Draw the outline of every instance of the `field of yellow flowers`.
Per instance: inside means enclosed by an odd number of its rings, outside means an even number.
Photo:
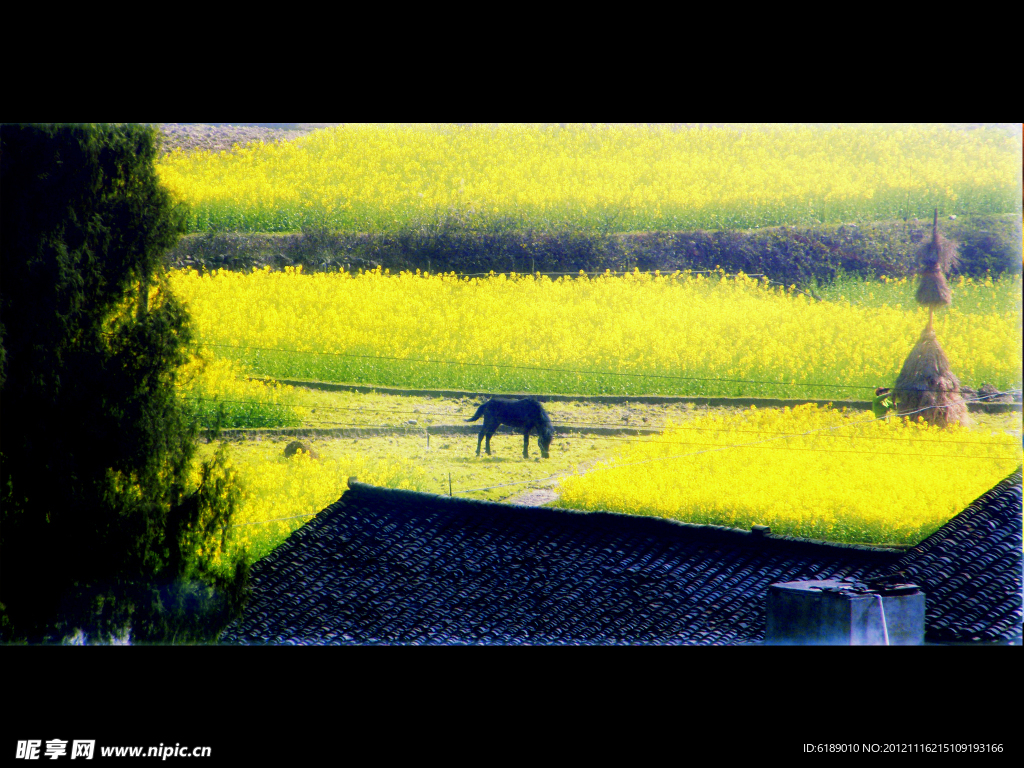
[[[431,389],[578,394],[732,396],[864,400],[876,386],[891,385],[927,320],[927,312],[915,305],[913,281],[891,280],[837,284],[824,292],[824,302],[741,275],[657,274],[564,278],[525,275],[467,279],[451,275],[364,273],[306,273],[290,268],[284,272],[174,271],[170,285],[190,308],[203,354],[236,366],[218,369],[221,385],[208,378],[197,390],[209,397],[242,385],[228,384],[242,372],[278,377]],[[961,382],[976,387],[985,382],[1004,390],[1021,387],[1021,279],[1019,275],[994,280],[953,279],[954,304],[936,315],[936,332]]]
[[[912,297],[915,285],[905,280],[849,281],[822,288],[823,302],[740,275],[650,274],[553,279],[531,276],[461,279],[453,275],[304,273],[295,268],[284,272],[172,272],[169,285],[190,306],[199,339],[196,358],[182,378],[185,396],[199,398],[208,421],[222,407],[225,426],[326,426],[349,421],[359,402],[329,403],[326,394],[247,378],[256,375],[496,392],[745,395],[866,400],[874,386],[892,382],[927,318]],[[560,506],[662,515],[686,521],[745,527],[767,523],[777,532],[849,542],[912,543],[927,535],[1021,463],[1019,416],[998,426],[940,431],[900,420],[875,422],[865,414],[810,408],[702,414],[694,410],[653,439],[558,440],[550,462],[521,462],[519,440],[498,440],[495,458],[475,459],[472,437],[448,440],[431,450],[424,437],[377,441],[374,447],[338,440],[319,443],[320,460],[282,458],[281,445],[271,442],[232,449],[245,489],[242,514],[231,545],[263,554],[343,492],[345,478],[441,493],[453,473],[457,490],[539,478],[581,466],[589,470],[562,483]],[[953,279],[954,305],[936,315],[939,336],[961,381],[1019,390],[1021,377],[1021,277],[1006,276],[997,280]],[[417,422],[462,423],[472,406],[426,402],[411,411]],[[409,420],[411,406],[377,403],[397,425]],[[584,421],[563,406],[552,406],[557,424]],[[388,421],[379,414],[366,413],[365,424]],[[489,499],[516,488],[472,494]]]
[[[246,550],[250,559],[255,560],[267,554],[293,531],[339,498],[344,491],[348,477],[358,477],[360,481],[376,485],[411,490],[424,490],[425,472],[423,468],[399,457],[371,458],[351,449],[345,450],[337,446],[315,459],[301,452],[290,458],[283,458],[280,444],[269,442],[230,447],[227,468],[240,480],[241,492],[239,511],[229,532],[226,552],[219,555],[226,564],[236,551]],[[205,458],[213,453],[214,447],[203,445],[200,454]]]
[[[827,127],[760,125],[726,127],[503,125],[346,125],[317,131],[298,140],[273,144],[253,143],[230,152],[171,152],[160,159],[157,173],[176,198],[190,204],[189,231],[221,230],[280,232],[315,227],[354,232],[428,228],[456,222],[473,229],[496,227],[599,229],[608,232],[742,228],[930,216],[936,206],[946,213],[1005,213],[1021,211],[1021,137],[993,127],[962,130],[946,126],[846,125]]]
[[[875,420],[872,415],[844,413],[808,404],[791,409],[751,410],[730,415],[712,415],[667,429],[660,437],[628,443],[615,458],[581,476],[569,477],[561,483],[560,506],[661,516],[692,523],[748,528],[754,524],[770,525],[774,533],[852,543],[912,545],[926,537],[1020,466],[1022,454],[1019,434],[958,428],[945,430],[906,419]]]

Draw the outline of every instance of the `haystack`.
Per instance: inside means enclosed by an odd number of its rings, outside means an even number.
[[[930,318],[928,324],[904,363],[894,388],[898,414],[920,418],[939,427],[956,423],[968,425],[967,407],[960,393],[960,382],[951,370],[948,358],[939,343]]]
[[[934,309],[950,305],[953,294],[945,279],[945,273],[958,264],[957,243],[945,239],[938,231],[936,208],[933,223],[933,238],[917,251],[921,278],[916,297],[919,303],[929,308],[928,322],[917,343],[905,361],[894,387],[897,414],[919,418],[940,427],[956,423],[968,425],[967,407],[961,394],[959,380],[951,370],[948,359],[937,339],[933,326]]]
[[[932,310],[938,307],[947,306],[952,302],[952,292],[941,269],[937,267],[924,270],[920,273],[920,280],[917,292],[915,297],[918,302]]]
[[[921,277],[916,296],[916,301],[932,310],[939,307],[948,306],[952,300],[952,292],[945,278],[945,274],[958,264],[957,244],[944,238],[937,230],[937,210],[936,208],[933,224],[933,239],[920,247],[917,253]]]

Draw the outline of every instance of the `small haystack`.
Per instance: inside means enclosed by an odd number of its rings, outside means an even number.
[[[904,363],[894,388],[898,414],[911,416],[939,426],[945,426],[956,423],[968,425],[967,407],[960,393],[960,382],[951,370],[948,358],[937,340],[930,318],[917,343]]]
[[[921,304],[933,310],[937,307],[948,306],[952,300],[952,292],[942,271],[937,267],[925,270],[920,273],[921,277],[915,299]]]
[[[956,243],[948,240],[939,233],[937,227],[937,209],[935,209],[932,240],[920,247],[917,254],[921,277],[916,296],[918,303],[928,307],[931,313],[936,308],[950,305],[952,298],[952,292],[945,278],[946,274],[959,263]]]

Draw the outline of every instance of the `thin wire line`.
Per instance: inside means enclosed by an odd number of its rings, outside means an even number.
[[[956,454],[956,455],[917,453],[890,451],[872,451],[850,450],[827,448],[805,448],[786,446],[767,446],[760,444],[767,441],[758,441],[750,443],[742,443],[723,446],[729,448],[752,448],[809,452],[823,452],[831,454],[845,453],[871,455],[878,456],[921,457],[942,458],[959,460],[964,459],[1016,459],[1016,456],[984,456]],[[655,443],[659,444],[700,445],[707,445],[707,443],[680,441]]]
[[[657,457],[641,461],[602,467],[590,468],[589,473],[632,467],[648,463],[689,457],[736,448],[744,448],[758,446],[781,439],[785,439],[791,436],[806,436],[817,433],[837,429],[847,425],[836,425],[791,435],[785,435],[760,441],[722,446],[701,451],[666,457]],[[1001,460],[1017,459],[1019,457],[973,456],[946,456],[939,454],[884,453],[863,451],[836,451],[828,449],[798,448],[776,447],[782,450],[814,451],[834,453],[854,453],[876,455],[916,456],[961,459],[971,458]],[[459,490],[460,495],[486,490],[528,483],[540,483],[559,476],[560,472],[538,479],[533,478],[480,488]],[[238,527],[242,525],[252,525],[308,517],[319,514],[319,511],[311,513],[263,521],[256,521],[238,524],[229,528]],[[947,406],[930,406],[900,415],[907,416],[928,410]],[[855,423],[854,426],[864,425],[887,418],[883,417]]]
[[[760,447],[767,447],[762,444],[793,436],[799,437],[836,429],[850,425],[835,425],[801,433],[784,435],[760,441],[723,446],[695,452],[667,457],[658,457],[642,461],[603,467],[592,468],[589,472],[626,468],[654,462],[688,457],[735,448]],[[797,448],[776,446],[776,450],[812,451],[834,453],[852,453],[874,455],[910,456],[933,457],[955,459],[986,459],[1003,460],[1015,459],[1019,457],[985,456],[948,456],[940,454],[932,454],[856,451],[808,448]],[[461,490],[457,493],[462,495],[474,492],[528,483],[540,483],[558,476],[562,473],[556,473],[542,478],[533,478],[490,486]],[[308,514],[246,524],[254,524],[306,517],[316,513],[306,513]],[[946,406],[930,406],[904,415],[911,415],[936,407],[948,407]],[[873,419],[855,423],[854,426],[864,425],[882,419]]]
[[[431,427],[442,429],[446,427],[463,426],[462,423],[431,425],[387,424],[373,424],[326,421],[296,427],[281,427],[292,430],[312,430],[324,425],[370,429],[405,429],[409,431],[424,429]],[[951,441],[914,438],[906,439],[898,438],[849,435],[841,439],[882,440],[903,443],[926,443],[968,445],[999,445],[995,442],[966,440]],[[807,433],[775,432],[763,430],[723,429],[711,427],[676,426],[672,425],[671,430],[689,430],[701,432],[722,432],[752,434],[764,434],[782,437],[799,437]],[[567,427],[604,427],[664,432],[668,427],[641,427],[625,426],[611,422],[576,422],[552,420],[552,425]],[[262,401],[251,401],[196,397],[197,401],[310,408],[310,406],[293,406]],[[392,411],[385,409],[364,409],[368,412],[400,413],[406,415],[431,416],[450,416],[458,414],[432,412]],[[589,439],[621,440],[630,441],[634,439],[597,435],[593,435]],[[693,444],[685,441],[664,441],[652,440],[646,442],[654,444]],[[317,406],[317,408],[342,410],[361,410],[354,407]],[[879,419],[869,419],[851,423],[855,425],[871,423]],[[965,403],[978,402],[972,398]],[[930,406],[923,409],[946,406]]]
[[[400,361],[398,362],[482,367],[549,372],[597,376],[628,376],[644,378],[655,378],[690,381],[705,381],[772,385],[859,389],[875,389],[867,385],[848,385],[787,382],[777,382],[720,378],[674,376],[670,375],[642,373],[599,371],[588,371],[532,366],[522,366],[492,363],[463,362],[459,361],[406,358],[402,357],[333,352],[324,352],[312,350],[289,350],[276,348],[244,347],[233,345],[201,342],[197,346],[286,353],[292,354],[329,355],[362,359]]]
[[[601,471],[636,466],[657,461],[663,461],[700,455],[735,448],[744,448],[788,438],[784,437],[778,437],[749,443],[722,446],[706,450],[665,457],[657,457],[640,461],[591,469],[590,472]],[[1008,459],[1015,459],[1018,457],[970,456],[962,456],[948,457],[936,454],[919,454],[882,452],[834,451],[826,449],[807,449],[779,448],[783,450],[806,450],[828,452],[868,453],[875,455],[910,456],[953,458],[982,458],[999,460]],[[834,430],[848,425],[839,425],[812,430],[802,433],[796,436],[806,436],[820,432]],[[899,416],[908,416],[936,408],[946,408],[950,406],[928,406],[917,410],[904,413]],[[865,425],[885,418],[884,416],[879,419],[865,420],[854,425]]]
[[[464,362],[460,361],[406,358],[394,356],[368,355],[310,350],[290,350],[277,348],[247,347],[235,345],[198,342],[196,346],[293,354],[346,357],[361,359],[383,360],[413,363],[484,367],[517,370],[539,371],[592,376],[614,376],[667,379],[671,380],[737,383],[777,386],[795,386],[812,388],[831,389],[841,388],[873,390],[877,388],[869,385],[846,385],[830,383],[814,383],[750,380],[724,378],[692,377],[633,372],[590,371],[532,366],[523,366],[493,363]],[[944,388],[935,389],[914,387],[910,391],[920,392],[931,391],[947,392],[952,391]],[[1014,393],[1019,390],[1007,390]],[[363,386],[375,386],[370,384]]]
[[[916,439],[909,439],[848,435],[842,439],[883,440],[890,440],[896,442],[916,442],[950,444],[992,445],[998,445],[989,441],[955,441]],[[672,425],[671,430],[713,431],[718,432],[729,432],[755,434],[766,434],[784,436],[801,436],[806,433],[797,433],[785,432],[779,433],[762,430],[722,429],[716,429],[712,427],[701,427]],[[602,422],[593,423],[585,422],[565,422],[552,420],[553,424],[569,426],[569,425],[596,426],[606,425],[611,426],[622,426],[618,424]],[[622,429],[646,429],[652,431],[667,431],[670,427],[637,427],[627,426]],[[855,425],[871,423],[880,419],[869,419],[851,423]],[[592,436],[596,439],[626,439],[624,438],[611,438],[604,436]],[[965,403],[978,402],[981,398],[965,400]],[[653,442],[676,442],[674,441],[649,441]],[[945,406],[928,406],[933,407],[947,407]]]
[[[415,276],[417,272],[425,276],[435,276],[449,277],[453,275],[462,278],[510,275],[514,274],[518,277],[549,276],[572,276],[577,277],[581,275],[601,277],[607,275],[616,276],[637,274],[638,271],[626,271],[614,272],[609,270],[601,271],[553,272],[498,272],[464,273],[452,271],[448,272],[421,270],[403,270],[403,272],[390,273],[394,276],[404,273]],[[741,275],[750,278],[766,277],[763,273],[727,273],[717,270],[676,270],[669,272],[658,270],[659,274],[654,275],[652,270],[639,271],[640,275],[647,275],[669,279],[685,279],[688,274],[719,274],[723,277],[737,277]],[[363,270],[370,273],[376,270]],[[780,286],[786,284],[776,282]]]
[[[410,415],[441,416],[459,415],[448,412],[426,411],[407,411],[391,409],[377,409],[358,406],[333,406],[317,404],[313,405],[308,405],[292,403],[276,403],[268,401],[224,399],[216,397],[188,396],[188,399],[210,402],[217,402],[268,405],[280,405],[286,407],[296,407],[307,408],[311,410],[351,410],[363,412],[384,413],[394,413]]]
[[[934,454],[885,451],[862,451],[825,448],[801,448],[777,446],[777,450],[813,451],[831,453],[858,453],[881,456],[913,456],[947,458],[1013,458],[1005,457]],[[650,445],[707,445],[707,442],[667,440],[638,440],[634,437],[620,437],[596,435],[590,435],[583,439],[594,440],[642,443]],[[927,442],[945,445],[976,445],[1000,447],[999,443],[922,440],[901,440],[897,438],[864,438],[851,436],[835,436],[835,439],[867,439],[886,440],[893,443]],[[379,425],[330,423],[354,429],[372,430],[401,429],[401,425]],[[283,427],[290,432],[307,432],[315,430],[315,427]],[[777,439],[786,439],[803,436],[801,433],[781,434]],[[760,441],[735,444],[730,447],[739,447],[757,446]],[[743,430],[713,430],[720,432],[747,432]],[[759,432],[756,434],[775,434],[766,432]]]

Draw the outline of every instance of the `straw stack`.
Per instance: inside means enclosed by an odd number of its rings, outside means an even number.
[[[967,407],[960,393],[960,382],[951,370],[949,361],[938,341],[930,319],[928,324],[903,365],[894,387],[898,414],[913,414],[912,418],[920,418],[939,427],[957,423],[967,425]]]
[[[967,408],[961,395],[959,380],[951,370],[949,361],[937,339],[933,326],[934,309],[950,305],[953,294],[945,278],[945,273],[957,264],[957,246],[937,233],[937,208],[933,224],[933,238],[918,251],[921,278],[916,297],[919,303],[929,308],[929,317],[927,325],[905,362],[894,386],[898,414],[910,415],[940,426],[958,423],[967,425]]]
[[[918,250],[918,259],[921,269],[921,278],[916,295],[917,302],[929,308],[930,314],[936,308],[951,305],[952,294],[944,275],[958,264],[957,244],[943,237],[937,230],[937,208],[933,223],[933,238]]]

